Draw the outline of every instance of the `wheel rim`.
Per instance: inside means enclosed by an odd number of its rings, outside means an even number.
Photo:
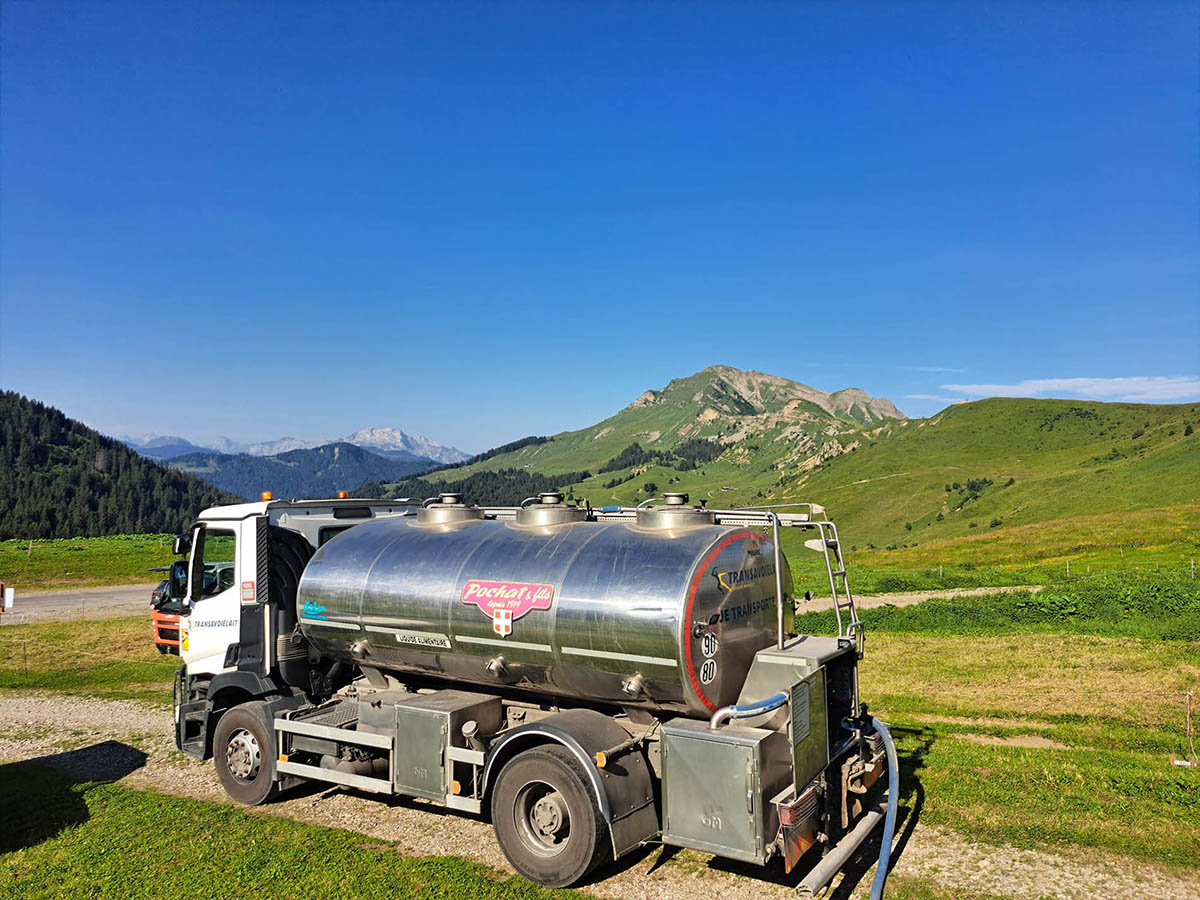
[[[518,836],[529,851],[540,857],[546,858],[555,856],[564,850],[570,838],[570,816],[566,798],[550,784],[538,780],[524,785],[515,796],[513,812]]]
[[[262,760],[260,748],[257,740],[251,732],[245,729],[236,729],[229,737],[226,750],[226,766],[231,775],[242,781],[253,781],[259,772]]]

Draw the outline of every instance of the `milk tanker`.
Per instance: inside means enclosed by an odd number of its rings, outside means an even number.
[[[547,886],[573,885],[596,866],[648,843],[670,844],[764,865],[778,855],[787,871],[802,866],[801,893],[819,892],[880,821],[885,821],[884,854],[890,846],[896,791],[888,730],[859,702],[857,674],[864,636],[849,592],[836,528],[820,507],[713,511],[689,505],[685,494],[667,494],[659,504],[635,509],[566,504],[559,493],[546,493],[518,508],[477,508],[452,493],[422,504],[374,500],[273,501],[209,509],[179,541],[169,584],[182,605],[176,701],[176,744],[198,759],[214,758],[223,787],[238,802],[260,804],[293,784],[312,779],[381,794],[419,797],[490,817],[500,846],[517,872]],[[789,636],[783,625],[793,606],[793,577],[778,544],[781,527],[810,531],[806,545],[823,553],[838,624],[837,637]],[[888,783],[886,812],[873,783]],[[232,577],[216,582],[204,574],[228,568]]]

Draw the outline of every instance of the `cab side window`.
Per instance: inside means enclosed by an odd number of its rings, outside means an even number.
[[[202,549],[203,557],[203,582],[202,597],[209,597],[232,588],[235,582],[236,534],[230,530],[209,528],[205,530]]]

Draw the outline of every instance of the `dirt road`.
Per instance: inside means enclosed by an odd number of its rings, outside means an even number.
[[[149,601],[151,592],[157,582],[146,584],[85,588],[39,593],[24,593],[17,590],[13,610],[2,614],[0,624],[22,624],[34,622],[79,620],[143,614],[149,616]]]
[[[1043,586],[1031,585],[1011,586],[945,589],[926,591],[888,593],[875,595],[855,595],[854,600],[857,609],[864,609],[891,604],[900,607],[912,605],[934,597],[963,597],[1015,591],[1040,591]],[[832,600],[828,597],[815,597],[810,601],[797,603],[797,612],[819,612],[832,608]]]
[[[171,711],[127,702],[56,696],[0,694],[0,762],[35,759],[90,780],[115,780],[127,786],[225,803],[211,764],[199,764],[176,752],[170,740]],[[1155,897],[1161,900],[1194,900],[1200,896],[1200,873],[1183,872],[1098,851],[1077,849],[1056,853],[972,842],[958,835],[915,824],[908,817],[898,826],[900,854],[892,876],[917,878],[940,886],[947,894],[975,891],[1015,900]],[[420,856],[454,854],[509,872],[488,825],[479,818],[452,816],[423,801],[396,800],[389,803],[341,789],[308,788],[292,791],[282,799],[255,812],[352,830],[392,844],[398,852]],[[658,900],[719,896],[726,900],[793,899],[797,876],[786,877],[777,863],[765,869],[723,861],[699,852],[652,847],[600,869],[583,889],[591,895],[619,900]],[[864,852],[829,897],[866,897],[876,848]]]

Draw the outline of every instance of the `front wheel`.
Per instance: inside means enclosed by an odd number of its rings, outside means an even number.
[[[499,774],[492,796],[491,809],[493,826],[498,843],[513,868],[525,878],[549,887],[565,887],[578,882],[610,852],[607,828],[581,764],[568,750],[559,746],[544,746],[522,752],[507,763]]]
[[[278,792],[275,769],[274,736],[266,724],[266,704],[256,701],[231,708],[222,715],[214,732],[213,753],[217,774],[226,793],[234,800],[245,805],[259,805],[274,797]]]

